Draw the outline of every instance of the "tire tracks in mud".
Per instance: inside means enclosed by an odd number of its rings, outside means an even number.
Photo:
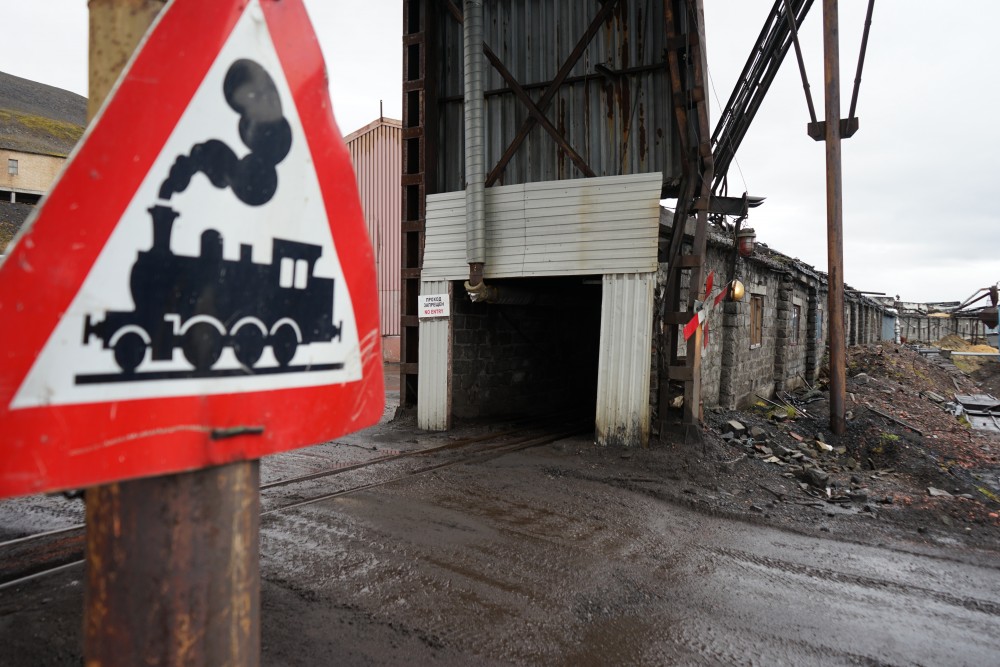
[[[841,585],[850,585],[869,590],[882,590],[907,597],[917,597],[1000,618],[1000,604],[991,601],[955,595],[942,591],[916,585],[807,565],[786,560],[777,559],[745,551],[701,545],[700,549],[742,564],[798,575],[810,579]],[[783,581],[787,581],[787,577],[776,577]]]

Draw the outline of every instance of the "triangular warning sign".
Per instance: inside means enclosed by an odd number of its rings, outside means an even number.
[[[0,468],[0,497],[203,467],[315,443],[373,423],[382,414],[383,394],[374,265],[349,156],[332,118],[321,54],[301,0],[231,0],[206,4],[198,0],[174,0],[167,5],[41,209],[0,268],[0,343],[6,355],[0,387],[0,415],[5,433]]]

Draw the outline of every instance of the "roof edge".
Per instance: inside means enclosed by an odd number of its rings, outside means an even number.
[[[382,126],[388,126],[398,128],[402,128],[402,121],[386,117],[381,117],[343,137],[345,143],[352,141],[357,138]]]

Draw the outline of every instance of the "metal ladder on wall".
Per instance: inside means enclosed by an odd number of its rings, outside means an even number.
[[[671,404],[670,382],[682,381],[684,386],[684,422],[689,437],[701,419],[701,329],[689,341],[684,358],[679,357],[680,328],[695,315],[696,300],[705,296],[700,292],[705,260],[708,204],[710,200],[713,162],[708,126],[708,110],[705,85],[707,78],[702,0],[678,0],[665,2],[665,24],[668,46],[668,61],[675,115],[678,126],[683,173],[673,223],[666,246],[659,259],[667,263],[668,273],[663,297],[662,330],[659,342],[660,357],[659,372],[660,386],[659,420],[662,433]],[[689,214],[696,211],[696,227],[688,249],[684,244]],[[686,310],[680,308],[681,282],[686,273],[689,288]]]

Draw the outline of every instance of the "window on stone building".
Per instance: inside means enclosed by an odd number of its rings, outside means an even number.
[[[8,159],[8,171],[9,175],[14,176],[18,174],[18,159]]]
[[[763,313],[763,296],[751,295],[750,330],[750,344],[751,348],[760,347],[762,343]]]
[[[792,305],[791,324],[791,341],[796,344],[799,342],[800,337],[801,307],[798,305]]]

